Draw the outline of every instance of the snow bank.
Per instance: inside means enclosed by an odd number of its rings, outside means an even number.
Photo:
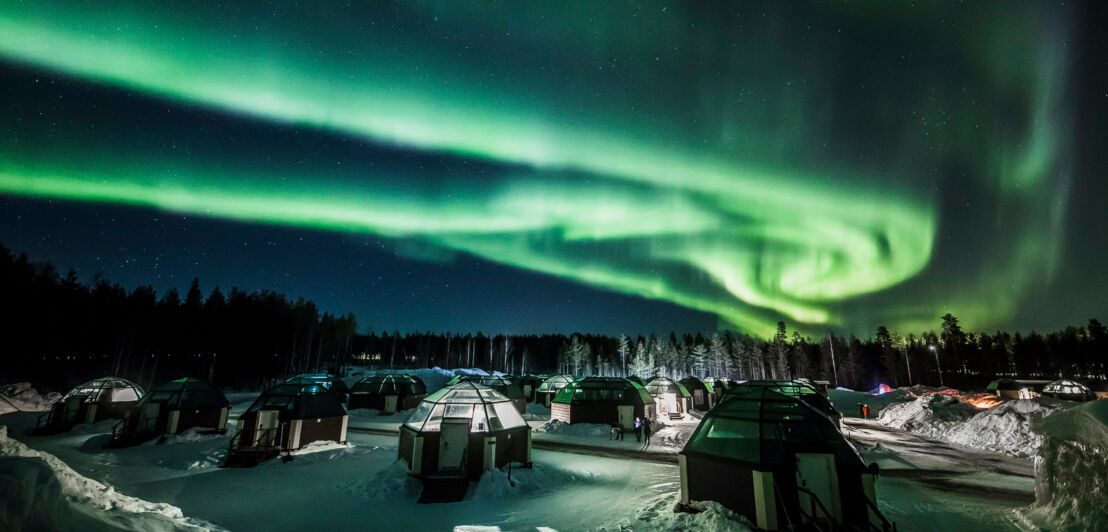
[[[884,408],[877,418],[879,422],[888,426],[926,436],[938,438],[957,424],[963,422],[973,416],[977,409],[971,405],[960,401],[955,397],[943,394],[932,394],[909,401],[891,404]]]
[[[121,419],[106,419],[93,424],[78,423],[71,428],[69,432],[72,434],[79,435],[110,434],[115,426],[120,423]]]
[[[171,435],[167,435],[144,442],[143,445],[149,446],[160,445],[174,445],[204,443],[230,439],[230,434],[211,433],[207,434],[201,433],[197,428],[193,427],[179,433]]]
[[[1036,462],[1036,477],[1035,482],[1036,502],[1028,512],[1033,518],[1046,519],[1055,529],[1070,530],[1108,530],[1108,465],[1108,400],[1097,400],[1072,407],[1034,422],[1034,430],[1044,438]]]
[[[180,509],[166,503],[153,503],[118,493],[114,489],[79,474],[53,455],[32,449],[17,441],[7,437],[7,428],[0,425],[0,464],[4,464],[0,478],[0,483],[11,488],[0,490],[0,530],[18,530],[42,524],[47,529],[99,530],[202,531],[224,530],[205,521],[184,517]],[[12,456],[25,458],[14,463]],[[58,512],[45,516],[43,510]]]
[[[29,412],[37,412],[48,411],[53,403],[62,397],[57,393],[40,394],[28,383],[22,382],[0,386],[0,414],[18,411]]]
[[[78,512],[68,505],[61,491],[61,486],[53,472],[45,462],[38,458],[4,457],[0,461],[0,529],[7,530],[110,530],[110,527]]]
[[[389,466],[377,472],[367,479],[337,484],[338,489],[354,496],[370,501],[379,502],[403,500],[415,501],[419,497],[423,487],[419,480],[409,475],[408,464],[400,459]]]
[[[1027,458],[1033,457],[1044,439],[1032,430],[1033,422],[1058,410],[1060,406],[1041,400],[1016,400],[1006,402],[987,410],[980,411],[964,423],[953,428],[943,439],[961,445]]]
[[[550,420],[541,426],[534,428],[534,432],[572,436],[590,438],[597,438],[602,437],[610,440],[612,427],[604,424],[594,424],[582,423],[572,424],[566,423],[560,420]],[[633,437],[633,433],[629,434]]]
[[[612,528],[600,528],[599,531],[665,531],[688,532],[721,532],[725,531],[746,532],[752,530],[751,526],[745,518],[714,501],[697,501],[692,504],[700,513],[675,512],[679,499],[679,494],[667,494],[656,497],[637,510],[633,519],[623,519]]]
[[[512,467],[510,480],[507,467],[484,472],[479,480],[472,485],[466,496],[466,500],[481,500],[485,499],[496,500],[502,497],[515,497],[535,495],[569,487],[585,482],[599,481],[601,477],[593,473],[568,471],[537,462],[530,468]]]
[[[292,456],[300,456],[329,451],[346,451],[354,447],[348,443],[339,443],[335,441],[324,440],[326,441],[314,441],[303,447],[290,453]]]
[[[995,407],[981,410],[966,401],[976,397],[951,394],[943,392],[923,396],[911,401],[889,405],[881,411],[877,421],[891,427],[969,447],[1025,458],[1033,457],[1044,440],[1031,429],[1034,421],[1050,414],[1061,408],[1060,403],[1049,399],[1021,400],[1006,401]]]

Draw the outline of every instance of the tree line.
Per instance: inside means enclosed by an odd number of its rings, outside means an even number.
[[[384,331],[358,333],[355,314],[331,315],[308,301],[265,290],[249,292],[233,287],[225,295],[218,286],[205,294],[196,278],[183,298],[174,288],[159,295],[148,285],[129,290],[98,277],[83,285],[73,269],[61,276],[50,263],[31,263],[25,254],[17,256],[0,245],[0,293],[4,293],[6,317],[2,320],[3,380],[27,380],[61,390],[87,379],[110,374],[129,378],[147,386],[183,376],[203,377],[223,387],[256,389],[300,372],[339,372],[351,364],[385,368],[468,367],[514,374],[533,373],[617,376],[721,377],[735,380],[809,378],[855,389],[871,389],[882,383],[895,387],[916,384],[979,388],[995,377],[1105,379],[1108,356],[1108,330],[1094,318],[1085,325],[1048,333],[964,332],[955,316],[948,314],[936,320],[940,330],[902,336],[882,325],[865,339],[831,333],[816,339],[791,331],[781,321],[773,338],[763,339],[732,331],[620,337],[590,334],[498,335]]]
[[[195,278],[183,298],[175,288],[158,295],[150,285],[128,290],[99,276],[85,285],[73,269],[61,276],[51,263],[31,263],[25,253],[17,256],[0,245],[0,294],[4,294],[4,316],[0,330],[0,381],[28,380],[43,388],[62,390],[89,379],[107,375],[121,376],[147,386],[186,376],[208,379],[221,386],[257,388],[293,374],[335,367],[351,353],[357,325],[354,315],[337,316],[321,311],[313,302],[302,299],[289,300],[285,295],[266,290],[249,292],[233,287],[226,294],[217,286],[205,295]]]

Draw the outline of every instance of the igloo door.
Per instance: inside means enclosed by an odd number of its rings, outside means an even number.
[[[618,405],[618,421],[620,426],[625,429],[633,429],[634,425],[634,405]]]
[[[674,393],[665,393],[663,397],[664,397],[664,407],[665,413],[675,413],[680,412],[678,405],[677,399],[677,395]]]
[[[463,468],[470,432],[470,426],[468,420],[464,422],[452,422],[444,421],[441,425],[441,430],[439,446],[439,469],[443,471],[459,470]]]
[[[831,519],[837,524],[843,524],[843,516],[841,506],[837,472],[834,455],[821,453],[796,453],[796,480],[798,488],[805,488],[798,495],[801,508],[810,515],[818,517],[822,515],[824,508]],[[819,500],[820,505],[811,500],[813,497]]]

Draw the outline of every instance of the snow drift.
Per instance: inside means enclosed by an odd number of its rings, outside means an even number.
[[[1043,439],[1036,462],[1036,501],[1029,513],[1034,517],[1047,520],[1056,528],[1066,530],[1108,530],[1108,465],[1108,400],[1097,400],[1076,406],[1037,421],[1033,428]]]
[[[185,517],[179,508],[165,503],[153,503],[118,493],[110,487],[80,475],[55,456],[29,448],[22,443],[7,437],[7,427],[0,426],[0,529],[7,530],[35,529],[80,530],[219,531],[223,529],[205,521]]]
[[[878,417],[878,422],[894,428],[964,446],[1026,458],[1033,457],[1044,440],[1032,430],[1032,423],[1062,408],[1061,403],[1050,399],[1018,400],[1007,401],[988,409],[979,409],[969,402],[977,399],[976,395],[961,394],[953,390],[944,390],[938,393],[930,393],[906,402],[893,403],[885,407]]]
[[[611,425],[601,424],[580,423],[572,424],[566,423],[560,420],[553,419],[540,426],[534,428],[533,431],[539,433],[557,434],[571,436],[586,438],[602,438],[611,439],[612,429]],[[634,437],[633,431],[629,436]]]
[[[701,512],[695,513],[679,512],[675,511],[679,498],[679,494],[669,494],[656,497],[637,510],[633,519],[624,519],[611,529],[604,527],[597,530],[602,531],[612,530],[612,532],[629,530],[642,531],[709,532],[722,532],[726,531],[741,532],[753,530],[748,521],[740,515],[714,501],[696,501],[691,504]]]
[[[40,412],[47,411],[62,395],[57,393],[39,394],[29,383],[24,382],[0,386],[0,414],[18,411],[29,412]]]

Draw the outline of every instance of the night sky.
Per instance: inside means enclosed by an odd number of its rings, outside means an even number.
[[[357,313],[361,326],[389,330],[642,333],[730,328],[768,336],[779,319],[812,335],[834,330],[867,336],[881,323],[909,333],[937,328],[941,314],[954,312],[970,330],[1046,330],[1108,316],[1104,110],[1108,102],[1105,8],[1095,2],[970,3],[770,2],[520,4],[442,1],[348,6],[207,6],[189,2],[105,8],[95,3],[7,3],[0,7],[0,244],[91,278],[98,272],[126,286],[185,289],[198,276],[205,288],[269,289],[313,299],[326,311]]]

